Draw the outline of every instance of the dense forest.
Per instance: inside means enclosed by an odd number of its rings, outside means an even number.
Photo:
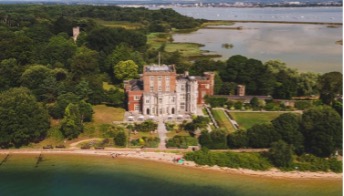
[[[49,118],[61,120],[61,131],[64,137],[70,139],[77,137],[79,133],[83,131],[83,122],[92,121],[92,105],[103,103],[118,107],[125,107],[125,97],[122,87],[123,80],[138,77],[144,64],[157,63],[157,57],[160,52],[162,63],[175,64],[179,74],[188,69],[192,75],[200,75],[205,71],[216,71],[215,93],[224,95],[235,94],[237,84],[245,84],[247,93],[251,95],[269,95],[281,99],[289,99],[295,96],[320,95],[322,103],[335,107],[340,112],[343,104],[336,100],[337,95],[342,95],[342,73],[334,72],[321,75],[313,73],[301,73],[289,68],[282,62],[274,60],[263,63],[256,59],[252,59],[239,55],[233,56],[226,61],[215,61],[205,57],[191,60],[181,55],[179,51],[167,52],[163,46],[157,49],[151,47],[147,42],[147,34],[152,33],[160,33],[199,28],[205,21],[195,19],[181,15],[171,9],[149,10],[145,8],[122,8],[114,6],[72,6],[56,5],[52,6],[34,5],[0,5],[0,147],[19,146],[43,139],[49,126]],[[136,28],[111,27],[103,24],[109,21],[114,21],[132,24],[138,24]],[[80,34],[75,42],[72,37],[74,26],[80,26]],[[103,87],[103,81],[112,84],[114,88],[107,89]]]

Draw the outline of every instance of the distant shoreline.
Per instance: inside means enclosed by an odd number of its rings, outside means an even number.
[[[156,152],[142,151],[139,149],[128,150],[128,149],[101,150],[37,150],[24,149],[20,150],[0,150],[0,154],[39,154],[43,155],[44,160],[44,154],[71,155],[76,155],[89,156],[93,155],[100,156],[106,156],[111,157],[115,159],[120,158],[139,159],[143,160],[154,161],[162,163],[177,165],[184,167],[189,167],[199,169],[203,169],[213,171],[217,171],[229,174],[262,177],[274,178],[281,179],[306,179],[308,180],[315,179],[322,180],[320,179],[333,180],[342,180],[343,176],[343,173],[323,172],[297,172],[299,171],[284,172],[277,169],[272,169],[268,171],[257,171],[246,169],[238,168],[229,168],[214,166],[202,166],[198,165],[191,161],[186,161],[182,164],[178,164],[172,161],[176,158],[181,158],[183,155],[170,152]]]
[[[335,22],[331,23],[332,22],[303,22],[285,21],[258,21],[238,20],[209,20],[207,21],[214,22],[225,22],[242,23],[266,23],[283,24],[306,24],[323,25],[339,25],[339,26],[343,25],[343,23],[339,23]]]

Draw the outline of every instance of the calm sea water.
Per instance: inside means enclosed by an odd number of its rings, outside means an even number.
[[[180,13],[191,17],[212,20],[230,20],[263,21],[281,21],[304,22],[333,22],[342,23],[343,19],[342,17],[343,11],[342,7],[311,7],[289,8],[268,8],[270,7],[262,8],[224,8],[202,7],[188,7],[184,8],[180,7],[173,7],[174,10]]]
[[[214,53],[222,55],[222,60],[227,60],[230,56],[239,54],[251,58],[255,58],[264,61],[276,59],[283,61],[290,67],[299,69],[301,71],[309,71],[323,73],[333,71],[338,71],[342,72],[342,52],[343,54],[342,46],[335,42],[342,39],[342,25],[335,28],[330,28],[326,25],[292,24],[252,23],[236,23],[233,27],[243,27],[243,30],[219,29],[200,29],[195,32],[184,34],[174,34],[173,38],[175,42],[192,42],[206,45],[200,49],[210,51]],[[222,46],[224,43],[232,44],[233,48],[227,49]]]
[[[67,155],[44,155],[43,162],[34,168],[37,155],[14,155],[9,158],[7,162],[0,166],[0,195],[117,195],[200,195],[216,195],[237,196],[253,195],[257,196],[262,195],[293,195],[332,196],[341,195],[342,189],[342,180],[309,180],[295,179],[291,180],[267,178],[229,174],[192,168],[187,168],[179,166],[148,161],[128,159],[113,159],[109,157],[83,156]]]

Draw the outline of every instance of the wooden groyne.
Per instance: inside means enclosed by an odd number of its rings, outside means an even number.
[[[9,152],[1,162],[0,163],[0,167],[2,165],[9,159],[10,155]]]
[[[41,152],[38,157],[36,162],[35,167],[38,167],[39,163],[43,161],[43,156]]]

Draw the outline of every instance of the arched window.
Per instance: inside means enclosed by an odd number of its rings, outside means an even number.
[[[146,111],[147,115],[150,115],[150,109],[148,107]]]
[[[176,109],[172,108],[172,114],[175,114],[175,110]]]

